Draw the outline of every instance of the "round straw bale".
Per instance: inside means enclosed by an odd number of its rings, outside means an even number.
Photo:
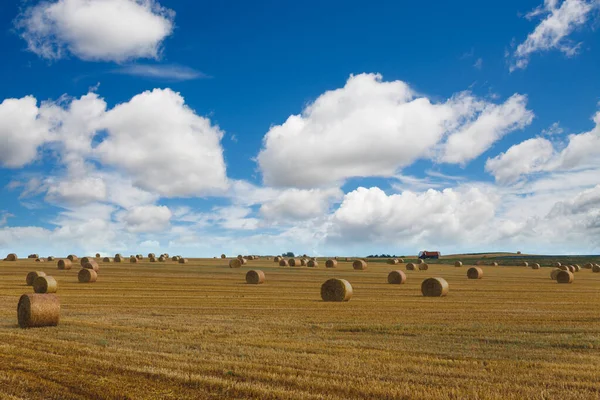
[[[586,263],[584,266],[585,269],[592,269],[593,265],[592,263]]]
[[[460,261],[456,261],[454,265],[456,267],[462,267],[463,265],[464,264]]]
[[[242,265],[246,265],[248,261],[246,258],[241,258],[240,261],[242,264]]]
[[[390,272],[387,279],[389,284],[404,284],[406,281],[406,275],[403,271],[399,270],[395,270]]]
[[[538,263],[533,263],[532,265],[532,269],[540,269],[541,267],[542,266]]]
[[[353,269],[356,270],[366,270],[367,268],[367,263],[363,260],[355,260],[353,263]]]
[[[325,264],[326,268],[336,268],[338,263],[337,260],[333,259],[328,259]]]
[[[574,277],[573,273],[569,271],[564,271],[562,270],[557,273],[556,279],[557,283],[572,283],[574,278]]]
[[[76,262],[78,261],[78,257],[76,255],[72,255],[72,254],[70,255],[66,258],[72,261],[72,262]]]
[[[139,254],[135,256],[137,257],[136,258],[139,260],[143,260],[144,256],[143,258],[143,255]]]
[[[424,260],[422,259],[418,259],[417,264],[423,264],[424,262]]]
[[[529,263],[525,261],[523,263],[522,261],[522,266],[527,267],[529,266]]]
[[[557,262],[553,265],[556,267],[560,267],[563,265],[559,262]]]
[[[18,260],[18,256],[14,253],[9,253],[5,259],[6,261],[10,261],[13,262]]]
[[[575,270],[575,272],[579,272],[581,271],[581,267],[579,265],[575,264],[574,266]]]
[[[116,263],[122,263],[122,258],[118,253],[116,256],[115,254],[114,261]]]
[[[414,263],[410,263],[406,264],[406,270],[408,270],[412,271],[416,270],[416,267]]]
[[[152,257],[150,257],[149,260],[149,262],[155,262],[158,260],[156,258]]]
[[[318,267],[318,262],[315,260],[309,260],[307,264],[307,266],[313,268]]]
[[[92,283],[97,281],[97,274],[96,270],[83,268],[79,271],[78,276],[78,281],[81,283]]]
[[[446,280],[442,278],[428,278],[422,282],[421,289],[423,296],[430,297],[437,297],[446,296],[449,291],[449,286]]]
[[[576,271],[575,270],[574,266],[570,265],[568,267],[568,271],[572,273]]]
[[[68,259],[62,259],[58,261],[57,266],[59,270],[70,270],[72,267],[72,261]]]
[[[26,284],[27,286],[31,286],[34,284],[33,283],[38,276],[46,276],[46,273],[42,271],[31,271],[33,272],[29,272],[26,277]]]
[[[53,277],[49,276],[38,276],[33,283],[33,288],[35,293],[56,293],[57,291],[58,285],[56,281]]]
[[[491,266],[499,266],[499,263],[498,262],[495,262],[491,263]]]
[[[55,261],[55,257],[53,256],[49,256],[48,258],[47,256],[47,261],[50,262]]]
[[[482,279],[483,275],[483,271],[482,268],[478,267],[473,267],[468,269],[467,274],[468,279]]]
[[[60,315],[60,302],[58,297],[53,294],[23,294],[19,300],[17,310],[18,323],[21,328],[28,328],[52,326],[58,326]]]
[[[241,260],[242,259],[244,258],[241,254],[236,257]]]
[[[226,255],[225,254],[221,254],[221,259],[226,259]]]
[[[179,261],[179,257],[177,256],[173,256],[171,259],[172,261],[177,262]]]
[[[242,265],[241,261],[237,258],[233,259],[232,258],[229,262],[229,267],[232,268],[240,268]]]
[[[158,259],[159,262],[166,262],[168,259],[168,257],[166,257],[163,255],[164,256],[160,256]],[[179,257],[178,260],[179,262]]]
[[[136,257],[132,256],[130,258],[130,263],[138,263],[138,259]]]
[[[307,266],[308,260],[303,258],[303,259],[300,260],[301,267],[302,266]]]
[[[400,262],[399,261],[398,259],[388,259],[387,262],[388,264],[392,265],[396,265]]]
[[[287,260],[283,259],[282,258],[279,262],[279,266],[285,267],[289,266],[289,264]]]
[[[569,271],[569,270],[568,266],[564,265],[562,265],[558,266],[559,269],[565,271]]]
[[[562,270],[558,268],[556,268],[551,271],[551,275],[550,276],[552,280],[556,280],[557,278],[558,273]]]
[[[104,257],[103,260],[104,263],[108,263],[112,262],[112,259],[108,257]]]
[[[188,259],[184,258],[180,258],[178,262],[180,264],[186,264],[190,261]]]
[[[321,296],[322,300],[327,302],[332,301],[338,302],[349,301],[353,295],[353,291],[352,287],[349,282],[343,279],[337,279],[333,278],[328,280],[322,284],[321,289]]]
[[[398,261],[400,263],[404,263],[404,260],[401,258],[399,258]]]
[[[600,272],[600,265],[598,264],[594,264],[592,268],[592,272],[596,273]]]
[[[164,253],[164,257],[168,259],[169,257],[170,259],[170,257],[168,253]]]
[[[101,254],[100,253],[96,253],[95,258],[101,258]]]
[[[289,258],[291,259],[288,259],[288,263],[290,267],[300,266],[300,261],[293,258]]]
[[[81,266],[82,266],[87,263],[89,262],[90,258],[86,257],[82,257],[80,260],[80,262]]]
[[[282,259],[283,258],[279,256],[275,256],[277,257],[274,257],[273,261],[277,263],[279,263]]]
[[[261,284],[265,282],[265,275],[263,271],[259,270],[251,270],[247,272],[246,277],[246,282],[249,284]]]
[[[419,270],[428,270],[428,264],[426,263],[422,263],[424,264],[419,264],[418,266]]]
[[[155,253],[148,253],[148,258],[156,258]]]
[[[85,264],[81,266],[85,269],[90,269],[95,271],[96,272],[100,271],[99,270],[99,264],[94,260],[90,260]]]
[[[45,262],[45,260],[40,258],[38,258],[34,261],[37,262]]]

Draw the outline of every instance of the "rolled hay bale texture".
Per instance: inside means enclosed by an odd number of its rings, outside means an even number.
[[[318,262],[315,260],[309,260],[307,264],[307,266],[311,268],[315,268],[318,267]]]
[[[100,271],[99,270],[99,264],[94,260],[90,260],[85,264],[81,266],[85,269],[90,269],[96,272]]]
[[[178,262],[180,264],[186,264],[190,261],[188,259],[184,258],[180,258]]]
[[[157,262],[157,259],[154,257],[150,257],[149,260],[149,262]]]
[[[7,261],[13,262],[18,260],[18,256],[14,253],[9,253],[5,259]]]
[[[594,264],[592,268],[592,272],[596,273],[600,272],[600,265],[598,264]]]
[[[130,257],[130,263],[138,263],[138,259],[135,257]]]
[[[426,263],[422,263],[424,264],[419,264],[418,268],[420,269],[418,270],[428,270],[428,264]]]
[[[414,263],[409,263],[407,264],[406,265],[406,270],[412,271],[416,270],[416,267]]]
[[[123,259],[121,258],[123,257],[118,254],[116,256],[115,254],[114,261],[116,263],[122,263]]]
[[[221,259],[226,259],[226,255],[225,254],[221,254]]]
[[[399,260],[398,258],[399,263],[404,263],[404,261],[401,257]]]
[[[499,266],[498,262],[494,262],[490,264],[492,265],[490,266]]]
[[[40,258],[38,258],[34,261],[37,262],[45,262],[45,260]]]
[[[439,297],[446,296],[449,291],[449,286],[446,280],[442,278],[428,278],[422,282],[421,289],[423,296],[430,297]]]
[[[246,273],[246,283],[251,284],[261,284],[265,282],[265,275],[263,271],[259,270],[251,270]]]
[[[303,258],[303,259],[300,260],[301,267],[302,266],[307,266],[308,260]]]
[[[33,283],[33,288],[35,293],[57,293],[58,285],[55,279],[51,276],[38,276]]]
[[[523,263],[522,261],[522,266],[527,267],[529,266],[529,263],[525,261]]]
[[[172,261],[177,262],[179,261],[179,257],[177,256],[173,256],[171,259]]]
[[[463,265],[464,264],[460,261],[456,261],[454,265],[456,267],[462,267]]]
[[[424,262],[424,260],[422,259],[418,259],[417,265],[418,264],[423,264]]]
[[[273,261],[277,263],[279,263],[282,259],[283,258],[279,256],[275,256],[277,257],[274,257]]]
[[[136,258],[139,260],[143,260],[144,256],[143,258],[143,255],[139,254],[135,256],[137,257]]]
[[[80,262],[81,266],[82,266],[90,261],[90,258],[86,257],[82,257],[80,260]]]
[[[243,264],[241,265],[246,265],[248,261],[246,258],[242,258],[241,260],[240,258],[240,262]]]
[[[242,256],[241,254],[236,257],[241,260],[242,259],[244,258],[243,255]]]
[[[39,258],[39,255],[37,254],[30,254],[28,257],[28,258],[33,259]]]
[[[406,275],[403,271],[399,270],[394,270],[396,271],[391,271],[388,275],[387,279],[389,284],[404,284],[406,281]]]
[[[467,275],[468,279],[482,279],[483,275],[483,271],[481,268],[477,267],[472,267],[467,271]]]
[[[50,262],[51,262],[55,261],[55,257],[53,256],[49,256],[48,258],[47,256],[47,261]]]
[[[283,259],[282,258],[279,262],[279,266],[285,267],[289,266],[289,264],[287,260]]]
[[[559,268],[563,265],[559,262],[557,262],[554,264],[554,266]]]
[[[542,266],[538,263],[533,263],[532,265],[532,269],[540,269],[541,267]]]
[[[327,269],[328,268],[336,268],[338,263],[337,260],[333,259],[328,259],[330,260],[327,260],[325,265]]]
[[[95,258],[101,258],[101,257],[100,253],[96,253]]]
[[[367,268],[367,262],[366,262],[363,260],[355,260],[353,263],[353,269],[356,270],[366,270]]]
[[[70,270],[72,267],[72,261],[68,259],[62,259],[58,261],[57,266],[59,270]]]
[[[558,268],[556,268],[551,271],[551,275],[550,276],[552,280],[556,280],[557,278],[558,273],[562,270]]]
[[[148,253],[147,257],[150,258],[156,258],[155,253]]]
[[[22,328],[29,328],[53,326],[57,326],[60,318],[60,302],[58,297],[53,294],[23,294],[19,300],[17,310],[18,325]]]
[[[66,258],[72,261],[72,262],[76,262],[78,261],[78,257],[76,255],[72,255],[72,254],[70,255]]]
[[[26,285],[28,286],[32,286],[36,278],[40,276],[46,276],[46,273],[42,271],[31,271],[33,272],[29,272],[26,277]]]
[[[572,273],[575,272],[575,267],[571,265],[568,266],[568,271]]]
[[[105,263],[109,263],[112,262],[112,259],[108,257],[104,257],[106,258],[103,258],[103,262]]]
[[[240,268],[242,265],[241,261],[237,258],[233,259],[232,258],[229,262],[229,267],[232,268]]]
[[[171,256],[167,253],[165,253],[163,254],[165,258],[169,259],[170,257]]]
[[[574,277],[573,273],[569,271],[564,271],[562,270],[557,273],[556,279],[557,283],[572,283],[574,279]]]
[[[166,262],[168,259],[168,257],[162,256],[161,255],[158,259],[159,262]],[[179,259],[178,260],[179,262]]]
[[[97,276],[98,278],[97,272],[92,269],[88,269],[84,268],[79,271],[78,276],[78,281],[81,283],[92,283],[97,281]]]
[[[323,301],[330,302],[340,302],[349,301],[353,294],[353,290],[351,284],[347,281],[343,279],[337,279],[333,278],[328,280],[322,284],[321,289],[321,297]]]
[[[564,265],[560,265],[557,267],[561,270],[565,271],[569,271],[569,270],[568,266]]]
[[[593,268],[593,264],[591,263],[586,263],[584,266],[585,269],[591,269]]]
[[[292,258],[291,257],[288,261],[289,266],[291,267],[300,266],[300,261],[296,259]]]
[[[575,270],[575,272],[579,272],[581,271],[581,267],[579,265],[575,264],[574,266]]]
[[[391,265],[395,265],[399,264],[399,260],[397,259],[389,259],[388,258],[387,263]]]

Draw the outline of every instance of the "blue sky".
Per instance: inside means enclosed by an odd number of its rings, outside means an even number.
[[[600,163],[594,157],[600,150],[600,38],[597,0],[408,3],[395,1],[195,2],[180,0],[56,0],[6,3],[0,15],[2,58],[0,88],[0,252],[68,254],[164,251],[191,256],[246,253],[275,254],[287,251],[323,255],[389,253],[415,254],[421,249],[438,249],[444,252],[516,250],[545,253],[598,253],[600,249]]]

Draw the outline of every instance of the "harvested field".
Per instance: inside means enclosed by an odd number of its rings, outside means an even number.
[[[42,267],[58,281],[61,310],[59,327],[18,329],[16,310],[20,296],[32,290],[24,285],[24,271],[40,269],[40,265],[28,259],[0,264],[0,398],[47,399],[105,398],[110,399],[219,399],[223,398],[262,399],[500,399],[596,399],[600,394],[596,376],[600,363],[600,320],[596,306],[600,301],[600,275],[584,268],[570,285],[560,285],[549,278],[551,268],[535,270],[518,266],[486,267],[484,280],[468,280],[465,269],[449,264],[429,264],[429,271],[406,271],[406,284],[390,285],[387,280],[391,265],[371,262],[367,271],[354,272],[351,262],[339,262],[336,269],[283,268],[262,258],[238,269],[230,269],[226,259],[190,259],[188,264],[169,263],[103,264],[102,279],[91,285],[78,284],[77,270],[57,270],[53,264]],[[330,278],[348,279],[353,288],[352,301],[340,303],[321,301],[320,286]],[[427,277],[443,277],[452,288],[446,297],[422,297],[421,282]],[[245,275],[249,269],[262,269],[269,278],[263,285],[246,285]]]

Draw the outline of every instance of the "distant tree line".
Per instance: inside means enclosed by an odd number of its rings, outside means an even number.
[[[366,257],[369,258],[403,258],[406,256],[398,256],[394,255],[384,254],[379,255],[375,254],[376,255],[370,255]]]

